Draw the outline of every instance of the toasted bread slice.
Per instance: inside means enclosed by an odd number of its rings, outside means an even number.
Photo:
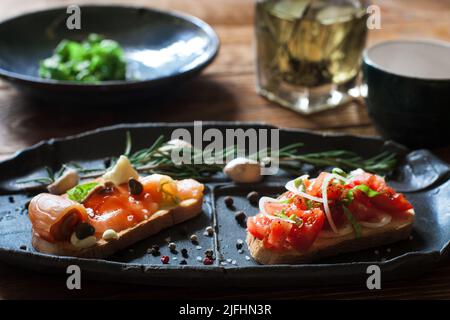
[[[86,258],[103,258],[111,255],[116,252],[150,236],[158,233],[162,230],[193,218],[202,212],[202,206],[203,198],[197,199],[188,199],[183,201],[176,206],[165,210],[160,210],[155,213],[146,220],[141,222],[135,226],[122,231],[118,233],[119,238],[108,241],[102,239],[98,240],[96,244],[91,247],[82,249],[76,247],[67,241],[52,243],[40,238],[34,231],[32,237],[32,244],[35,249],[40,252],[56,255],[74,256]]]
[[[307,252],[300,252],[294,249],[280,251],[276,251],[265,248],[263,242],[247,232],[247,243],[251,254],[254,260],[261,264],[296,264],[309,262],[323,258],[337,255],[342,253],[358,251],[387,244],[396,242],[408,238],[411,232],[414,219],[414,212],[412,208],[409,212],[411,215],[402,219],[398,218],[393,218],[391,222],[384,227],[373,229],[362,227],[360,237],[356,239],[354,233],[335,238],[318,238]]]

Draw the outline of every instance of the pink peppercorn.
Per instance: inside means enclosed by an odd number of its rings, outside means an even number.
[[[161,262],[164,264],[168,264],[170,259],[169,256],[162,256],[161,258]]]

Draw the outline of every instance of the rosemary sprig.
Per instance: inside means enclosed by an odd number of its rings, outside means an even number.
[[[132,137],[128,130],[126,136],[124,153],[138,172],[149,174],[155,173],[166,174],[176,179],[191,178],[202,180],[207,179],[222,171],[229,157],[234,157],[239,153],[236,147],[228,147],[222,150],[215,150],[214,154],[205,159],[203,151],[195,148],[172,146],[167,151],[163,147],[169,147],[163,136],[158,137],[150,147],[132,152]],[[366,171],[379,174],[387,174],[395,168],[396,162],[396,153],[383,152],[369,159],[365,159],[353,152],[345,150],[335,150],[313,153],[302,153],[301,148],[305,145],[300,142],[285,146],[274,152],[269,148],[254,153],[248,157],[262,162],[263,157],[278,156],[280,168],[295,175],[301,174],[302,164],[309,164],[315,167],[337,167],[347,170],[361,168]],[[65,164],[55,174],[51,168],[46,167],[47,176],[26,180],[16,181],[20,184],[29,183],[48,185],[63,174],[69,168],[77,171],[82,179],[96,178],[100,176],[116,163],[117,158],[112,156],[109,160],[110,166],[101,168],[85,168],[80,164],[73,162]],[[170,149],[190,155],[188,163],[177,164],[172,160]],[[201,164],[195,162],[199,159],[203,159]],[[222,160],[218,164],[216,160]]]

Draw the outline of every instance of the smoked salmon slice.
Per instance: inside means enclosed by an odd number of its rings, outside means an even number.
[[[203,197],[204,185],[192,179],[174,180],[170,176],[155,174],[138,179],[144,189],[140,195],[131,195],[127,183],[109,188],[99,188],[95,190],[81,203],[70,200],[67,195],[58,196],[46,193],[40,194],[32,199],[29,208],[29,214],[35,233],[44,239],[51,242],[68,240],[78,223],[86,222],[95,228],[95,235],[100,238],[106,230],[111,229],[117,232],[130,228],[147,219],[158,210],[176,206],[181,201],[189,199],[199,199]],[[100,179],[95,181],[101,184],[105,182]]]
[[[29,217],[35,232],[41,237],[51,242],[68,240],[69,239],[74,228],[79,222],[85,222],[88,218],[86,208],[82,205],[65,197],[49,194],[45,192],[34,197],[31,201],[29,207]]]

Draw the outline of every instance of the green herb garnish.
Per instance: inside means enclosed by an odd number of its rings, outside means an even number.
[[[292,214],[289,216],[288,217],[285,213],[285,209],[284,209],[280,211],[282,212],[277,212],[273,215],[282,219],[289,220],[293,222],[299,227],[301,227],[303,224],[303,220],[294,214]]]
[[[334,168],[333,170],[332,168],[332,173],[335,174],[339,175],[343,177],[347,177],[348,175],[345,171],[339,168]]]
[[[173,161],[170,152],[159,150],[162,146],[167,146],[163,135],[159,137],[148,147],[132,152],[132,138],[130,132],[126,132],[125,153],[128,157],[131,163],[138,172],[148,174],[158,173],[168,175],[175,179],[191,178],[201,180],[209,179],[214,175],[221,172],[226,164],[226,160],[238,155],[238,149],[234,146],[228,147],[222,150],[218,150],[213,154],[205,155],[201,149],[193,148],[183,149],[190,161],[180,164]],[[307,163],[317,168],[331,166],[344,168],[350,170],[360,168],[366,171],[381,174],[389,172],[395,168],[396,160],[396,154],[385,152],[366,160],[351,152],[343,150],[327,151],[319,153],[302,153],[300,149],[304,144],[299,142],[291,144],[280,149],[276,153],[280,160],[279,164],[280,168],[294,175],[298,175],[304,172],[303,164]],[[118,159],[114,156],[110,156],[105,167],[91,168],[86,168],[74,162],[64,164],[62,169],[69,167],[75,169],[82,179],[96,178],[104,174]],[[57,175],[48,171],[48,176],[17,181],[19,184],[34,183],[35,185],[26,189],[34,188],[52,183]],[[272,150],[264,149],[248,157],[257,160],[273,155]],[[195,159],[203,159],[201,164]],[[303,183],[300,178],[296,183]]]
[[[343,210],[346,217],[349,222],[354,230],[355,234],[355,237],[358,238],[361,236],[361,227],[359,223],[358,223],[353,215],[347,207],[343,205]]]
[[[83,202],[88,195],[90,191],[99,185],[99,183],[97,182],[89,182],[91,183],[87,183],[78,185],[67,191],[68,197],[72,200],[80,203]]]
[[[356,186],[349,190],[346,196],[346,204],[350,204],[354,199],[354,192],[357,190],[359,190],[363,192],[370,198],[376,197],[376,196],[380,194],[380,193],[372,189],[366,185],[365,184],[361,184],[361,185]]]
[[[125,80],[126,72],[126,64],[123,50],[117,42],[112,40],[106,39],[96,34],[90,34],[87,40],[80,42],[67,40],[63,40],[59,43],[54,51],[52,56],[40,62],[39,74],[41,78],[68,81],[73,81],[87,83],[93,83],[102,81],[119,80]]]
[[[302,191],[304,187],[304,184],[303,179],[301,179],[300,177],[294,180],[294,185],[296,189],[299,189],[300,186],[302,186]]]

